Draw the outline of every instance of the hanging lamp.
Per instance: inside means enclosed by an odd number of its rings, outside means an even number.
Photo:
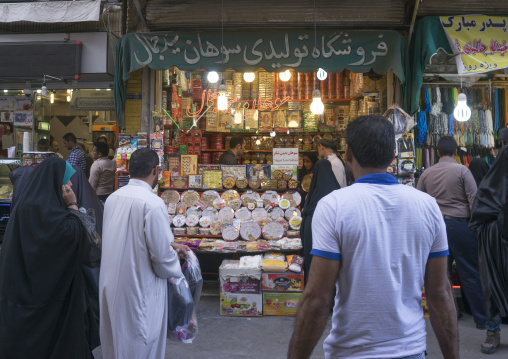
[[[467,98],[465,94],[461,92],[458,96],[458,101],[457,105],[454,110],[454,116],[456,120],[462,122],[467,121],[470,119],[471,115],[471,110],[467,105]]]
[[[312,94],[313,100],[311,104],[310,109],[313,114],[318,115],[322,114],[324,111],[324,105],[321,99],[321,94],[318,88],[318,87],[317,83],[315,89]]]
[[[285,71],[280,73],[279,72],[279,77],[281,81],[285,81],[283,82],[289,81],[289,80],[291,77],[291,72],[288,70]]]
[[[243,75],[245,81],[251,83],[249,82],[253,82],[255,78],[255,76],[254,72],[248,72],[244,73],[244,77]]]

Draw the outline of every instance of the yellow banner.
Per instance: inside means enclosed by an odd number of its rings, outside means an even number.
[[[508,17],[476,15],[470,16],[444,16],[440,17],[441,23],[446,33],[454,54],[460,54],[460,60],[457,56],[457,66],[459,74],[468,74],[481,73],[503,68],[508,67],[508,47],[506,43],[508,39],[507,27]]]

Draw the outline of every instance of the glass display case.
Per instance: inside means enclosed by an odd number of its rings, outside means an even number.
[[[21,166],[23,162],[21,158],[0,158],[0,203],[10,202],[12,195],[12,184],[10,179],[9,174],[17,168]]]
[[[10,210],[12,195],[12,191],[13,187],[9,175],[12,172],[17,168],[22,166],[22,158],[0,158],[0,243],[2,242],[5,231],[10,215]]]

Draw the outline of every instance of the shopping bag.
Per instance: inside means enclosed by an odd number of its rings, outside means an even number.
[[[168,327],[167,338],[171,340],[187,343],[192,343],[192,340],[197,336],[198,330],[196,311],[197,306],[201,293],[203,282],[199,265],[199,261],[193,252],[189,252],[189,256],[185,261],[182,267],[183,277],[168,279]]]

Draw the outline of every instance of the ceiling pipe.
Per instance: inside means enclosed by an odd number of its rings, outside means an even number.
[[[408,46],[410,44],[412,35],[414,28],[415,23],[417,14],[419,7],[420,2],[424,1],[422,0],[415,0],[415,4],[414,8],[411,22],[409,32]]]

